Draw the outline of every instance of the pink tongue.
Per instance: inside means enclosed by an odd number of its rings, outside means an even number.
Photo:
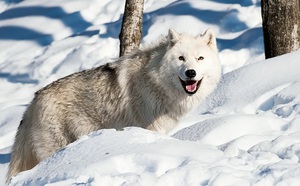
[[[187,82],[186,80],[186,89],[190,92],[192,92],[196,90],[197,82],[197,81],[188,80]]]

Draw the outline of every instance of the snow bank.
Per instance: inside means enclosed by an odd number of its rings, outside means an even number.
[[[116,131],[112,129],[102,130],[83,137],[79,140],[60,151],[47,160],[36,166],[33,170],[22,173],[12,181],[12,185],[22,185],[26,184],[45,185],[46,183],[67,184],[67,185],[76,184],[107,185],[132,185],[136,184],[143,185],[149,185],[178,183],[178,181],[185,185],[185,178],[184,174],[176,179],[174,179],[173,170],[179,168],[183,168],[195,162],[199,162],[207,164],[221,159],[223,153],[216,149],[212,149],[204,145],[173,139],[165,135],[160,135],[155,132],[153,132],[137,128],[125,128],[124,131]],[[188,182],[194,182],[192,179]],[[210,156],[214,153],[214,157]]]
[[[265,111],[272,109],[282,102],[288,102],[296,98],[299,93],[299,86],[300,74],[299,72],[300,64],[297,59],[300,57],[300,52],[295,52],[292,54],[284,55],[276,58],[267,60],[243,67],[233,72],[224,75],[219,86],[213,95],[208,99],[202,108],[204,110],[209,110],[213,112],[221,112],[225,113],[240,112],[245,112],[254,114],[260,110]],[[285,115],[288,113],[283,113],[281,114]]]

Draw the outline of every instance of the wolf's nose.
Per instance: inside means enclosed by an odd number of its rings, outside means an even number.
[[[185,72],[185,74],[186,76],[190,78],[194,78],[196,75],[196,71],[192,69],[188,70]]]

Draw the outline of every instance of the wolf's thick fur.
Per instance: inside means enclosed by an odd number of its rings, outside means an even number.
[[[180,34],[173,30],[169,30],[168,36],[161,38],[159,42],[151,46],[136,50],[115,62],[104,65],[93,69],[75,73],[54,82],[37,92],[31,104],[25,112],[17,133],[7,176],[8,181],[19,172],[30,169],[43,160],[58,150],[77,139],[81,136],[100,129],[107,128],[121,129],[127,126],[135,126],[161,132],[167,132],[175,126],[180,117],[193,107],[198,105],[216,86],[220,78],[221,73],[215,35],[209,28],[203,35],[195,36]]]

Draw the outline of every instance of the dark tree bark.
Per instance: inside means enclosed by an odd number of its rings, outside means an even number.
[[[263,25],[264,40],[265,48],[265,54],[266,58],[270,58],[284,54],[289,53],[298,49],[299,49],[300,38],[299,17],[300,19],[299,12],[299,0],[262,0],[261,5]]]
[[[134,48],[138,48],[142,37],[142,20],[143,14],[144,0],[126,0],[126,2],[124,14],[122,24],[121,32],[119,36],[120,44],[120,56],[122,56],[130,51]]]

